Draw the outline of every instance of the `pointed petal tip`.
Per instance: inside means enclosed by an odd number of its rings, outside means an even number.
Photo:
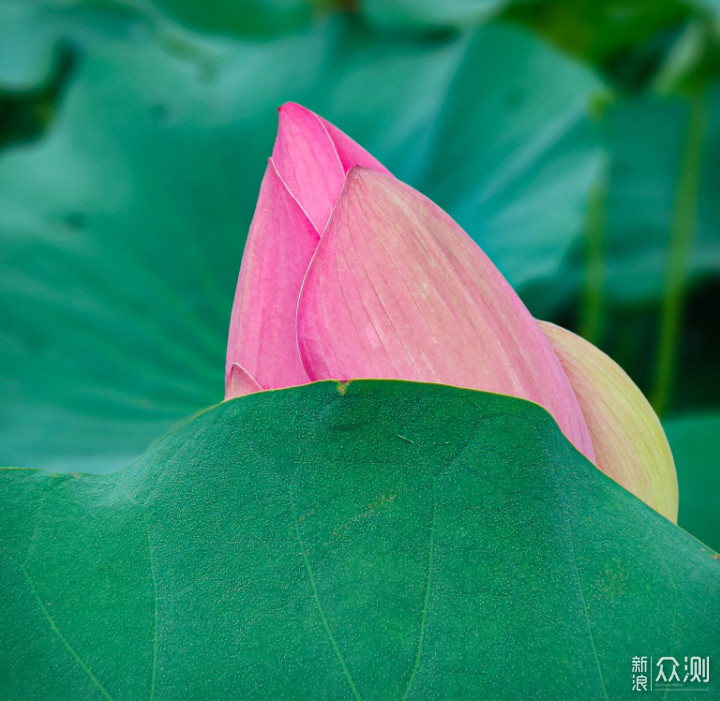
[[[344,171],[331,139],[319,117],[309,110],[295,103],[286,103],[279,108],[278,130],[272,154],[274,166],[286,187],[308,215],[318,231],[323,231],[344,181]]]
[[[371,179],[375,175],[379,175],[383,178],[387,178],[387,175],[372,168],[365,166],[356,164],[351,166],[347,172],[346,177],[349,180],[362,180]]]
[[[389,172],[364,165],[354,165],[347,171],[343,190],[348,191],[370,188],[376,186],[384,186],[389,190],[395,190],[395,185],[399,185],[400,181],[394,178]]]
[[[317,138],[322,130],[321,120],[317,114],[297,103],[291,102],[286,102],[278,107],[278,132],[279,134],[289,129],[294,130],[293,135],[296,139],[302,133],[307,138]],[[329,138],[324,134],[324,138]],[[316,129],[312,129],[315,125]]]
[[[243,366],[238,363],[233,363],[231,366],[226,378],[226,382],[225,401],[256,392],[263,391],[263,388],[247,370]]]
[[[310,118],[320,120],[319,116],[315,113],[307,108],[295,102],[287,102],[277,107],[279,122],[296,122]]]
[[[296,109],[305,112],[311,112],[307,108],[293,101],[288,101],[277,107],[279,113],[286,111],[291,111]]]
[[[287,110],[291,109],[298,104],[291,101],[288,101],[278,106],[277,109],[278,113],[281,114]]]

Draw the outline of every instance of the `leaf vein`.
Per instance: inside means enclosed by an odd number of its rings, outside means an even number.
[[[153,663],[149,701],[153,701],[155,696],[157,676],[159,639],[158,634],[158,612],[159,608],[158,597],[158,592],[154,553],[151,541],[149,524],[145,505],[139,503],[146,531],[148,548],[148,557],[153,588],[154,600],[153,645]]]
[[[157,676],[159,637],[158,633],[159,629],[158,621],[159,617],[159,602],[154,551],[152,546],[149,522],[147,516],[147,508],[145,503],[133,497],[125,487],[121,484],[121,488],[129,501],[137,506],[142,517],[145,529],[148,551],[148,559],[153,590],[154,605],[153,618],[153,659],[151,675],[151,681],[149,701],[153,701],[155,697]]]
[[[565,519],[568,531],[571,558],[581,602],[591,647],[599,678],[604,698],[609,701],[609,697],[607,692],[594,638],[588,613],[588,608],[578,569],[574,543],[574,537],[567,512],[567,507],[565,504]]]
[[[431,475],[432,485],[432,518],[428,540],[428,556],[427,575],[423,608],[421,617],[420,630],[418,644],[413,667],[404,693],[402,697],[402,701],[408,698],[411,688],[420,665],[425,633],[432,583],[434,541],[437,521],[437,497],[436,478]]]
[[[57,636],[74,659],[86,673],[92,682],[108,701],[114,701],[113,697],[107,691],[100,682],[90,668],[83,660],[71,644],[64,636],[57,626],[53,618],[38,593],[32,581],[25,565],[19,562],[5,553],[4,554],[10,559],[16,563],[22,572],[28,584],[30,589],[52,630]]]
[[[296,504],[292,488],[290,490],[290,498],[295,532],[311,587],[315,604],[327,635],[352,692],[355,698],[361,701],[361,696],[352,678],[343,655],[338,646],[320,601],[319,595],[313,571],[301,536]]]

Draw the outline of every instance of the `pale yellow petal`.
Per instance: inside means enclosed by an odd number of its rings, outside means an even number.
[[[555,351],[575,392],[589,429],[598,467],[625,488],[671,521],[676,522],[678,511],[678,486],[673,457],[659,419],[642,393],[625,372],[609,357],[593,345],[573,333],[547,322],[538,322]]]

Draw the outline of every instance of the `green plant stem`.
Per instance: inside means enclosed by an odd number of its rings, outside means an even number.
[[[704,92],[699,90],[690,97],[688,121],[676,203],[673,219],[668,254],[663,301],[660,320],[657,360],[651,402],[658,415],[662,415],[666,410],[670,401],[674,383],[689,262],[696,227],[697,205],[703,145],[706,128],[706,101]]]
[[[604,168],[589,194],[586,233],[586,248],[583,297],[581,309],[580,328],[580,335],[591,343],[597,345],[601,335],[604,302],[603,297],[603,288],[605,269],[604,255],[607,193],[608,187],[608,177],[607,168]]]

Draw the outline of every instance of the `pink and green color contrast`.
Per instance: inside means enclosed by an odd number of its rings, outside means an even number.
[[[630,378],[606,354],[567,330],[535,320],[493,263],[448,214],[420,193],[393,177],[384,166],[337,128],[306,108],[290,103],[280,108],[278,136],[266,170],[243,258],[231,320],[226,367],[226,398],[329,379],[383,378],[446,384],[525,398],[546,408],[575,447],[604,472],[672,521],[677,519],[678,493],[673,458],[657,417]]]

